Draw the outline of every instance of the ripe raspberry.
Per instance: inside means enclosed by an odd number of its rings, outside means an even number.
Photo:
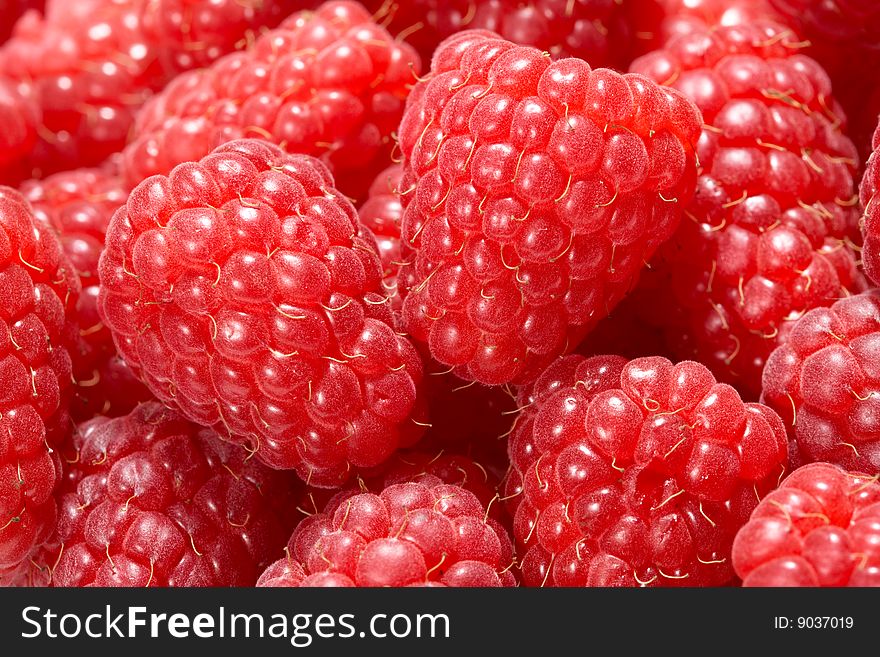
[[[549,52],[553,58],[576,57],[586,60],[594,66],[623,66],[627,63],[633,38],[624,10],[625,3],[605,0],[486,0],[479,2],[472,0],[454,0],[440,2],[436,0],[367,0],[366,6],[375,12],[376,20],[387,27],[391,33],[413,45],[426,62],[442,40],[465,29],[479,29],[492,30],[508,40]]]
[[[98,261],[104,245],[106,231],[114,212],[125,202],[127,195],[113,165],[107,165],[101,169],[81,169],[55,174],[43,180],[30,180],[20,189],[31,204],[37,219],[51,225],[59,234],[62,247],[80,280],[82,291],[76,309],[81,338],[78,348],[72,354],[76,397],[70,411],[76,421],[82,421],[99,414],[110,417],[127,414],[140,402],[151,398],[148,392],[117,357],[110,332],[102,323],[98,313]]]
[[[745,396],[755,398],[759,392],[761,371],[767,357],[789,330],[792,321],[811,308],[828,305],[835,299],[862,288],[863,282],[856,270],[856,253],[850,240],[857,240],[858,215],[853,180],[858,155],[843,131],[843,118],[833,98],[828,77],[816,62],[798,53],[796,38],[785,26],[758,20],[746,25],[697,29],[672,39],[666,48],[636,60],[631,69],[660,82],[667,82],[696,101],[703,113],[705,125],[697,148],[701,167],[696,194],[674,239],[663,250],[650,275],[659,279],[655,286],[667,292],[666,307],[682,307],[688,323],[683,331],[658,317],[674,337],[688,336],[669,345],[678,358],[692,358],[708,365],[718,379],[736,384]]]
[[[363,493],[332,501],[323,513],[312,516],[298,526],[288,542],[287,557],[276,561],[260,577],[257,586],[353,586],[366,587],[389,586],[514,586],[516,581],[510,570],[513,563],[513,552],[510,538],[497,522],[486,517],[486,511],[475,495],[460,487],[435,482],[394,484],[378,493]]]
[[[432,356],[464,379],[493,384],[525,382],[556,356],[575,345],[632,287],[645,259],[673,232],[692,191],[695,172],[693,148],[701,123],[696,108],[678,92],[662,88],[640,76],[622,76],[605,68],[592,71],[587,63],[577,59],[551,60],[535,48],[519,47],[488,32],[468,31],[449,39],[435,52],[430,78],[415,85],[400,127],[400,145],[404,156],[402,237],[416,252],[403,310],[404,325],[415,338],[428,344]]]
[[[293,478],[287,473],[274,471],[249,458],[243,449],[222,442],[211,430],[193,425],[158,403],[152,402],[138,406],[130,415],[112,419],[97,417],[80,425],[70,441],[60,450],[67,463],[64,481],[58,491],[59,521],[56,533],[34,559],[31,581],[58,586],[250,586],[283,545],[290,527]]]
[[[0,75],[12,78],[39,109],[40,137],[35,148],[22,163],[28,177],[40,177],[56,171],[96,165],[124,146],[135,112],[152,93],[162,88],[179,70],[205,65],[247,41],[248,31],[282,19],[285,5],[289,8],[293,1],[245,3],[231,0],[48,0],[45,16],[30,11],[16,24],[14,36],[0,49]]]
[[[279,143],[288,151],[320,156],[334,173],[339,189],[350,195],[362,196],[374,175],[387,166],[392,146],[390,134],[397,128],[413,73],[418,71],[418,57],[409,46],[395,42],[384,29],[375,24],[364,8],[353,2],[329,2],[314,12],[301,12],[288,18],[278,29],[263,34],[249,50],[224,57],[209,68],[179,76],[140,113],[129,145],[124,150],[123,173],[132,186],[153,173],[167,174],[176,164],[201,158],[222,142],[245,137],[261,137]]]
[[[17,184],[28,175],[27,167],[22,164],[37,140],[38,111],[32,102],[21,94],[12,82],[0,76],[0,137],[0,184]]]
[[[0,362],[0,582],[4,581],[36,544],[42,542],[52,530],[55,520],[55,503],[51,496],[59,474],[53,449],[68,431],[71,364],[69,350],[75,342],[76,325],[71,321],[80,286],[53,232],[35,220],[27,202],[17,191],[0,186]]]
[[[880,290],[875,290],[841,300],[829,307],[812,310],[794,324],[786,340],[771,354],[764,371],[762,401],[776,410],[785,422],[801,463],[826,461],[850,470],[874,473],[880,470],[880,321]]]
[[[868,161],[867,167],[860,185],[860,196],[861,204],[864,209],[864,217],[862,221],[862,229],[864,240],[862,255],[862,262],[867,276],[876,283],[880,281],[880,192],[880,149],[880,125],[877,125],[872,142],[873,153]]]
[[[523,549],[521,566],[524,583],[529,586],[709,586],[726,584],[733,576],[729,556],[734,535],[756,505],[760,495],[775,487],[787,463],[785,430],[775,412],[760,404],[744,404],[731,386],[716,383],[708,369],[694,361],[674,364],[660,357],[629,360],[614,356],[585,357],[572,355],[556,361],[535,383],[520,390],[522,411],[509,444],[511,467],[506,494],[515,507],[514,534]]]
[[[303,155],[288,155],[275,145],[257,139],[226,143],[198,162],[177,165],[168,177],[154,176],[137,186],[111,223],[100,263],[99,310],[126,362],[158,398],[198,423],[213,427],[222,435],[247,446],[273,468],[293,468],[312,485],[338,487],[349,478],[351,466],[370,467],[381,463],[399,446],[409,446],[418,439],[425,425],[417,392],[422,376],[421,361],[413,345],[395,332],[388,300],[381,292],[381,269],[374,240],[363,232],[353,206],[334,188],[330,172],[316,159]]]
[[[732,555],[734,567],[746,586],[826,586],[880,586],[880,488],[875,477],[845,472],[827,463],[813,463],[795,470],[780,486],[765,497],[753,512],[750,520],[739,531],[734,542]]]

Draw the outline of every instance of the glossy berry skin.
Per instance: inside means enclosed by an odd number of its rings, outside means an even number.
[[[795,470],[778,488],[767,495],[753,512],[750,520],[739,531],[734,542],[732,555],[734,568],[746,587],[838,587],[843,586],[880,587],[880,488],[875,477],[843,470],[828,463],[812,463]]]
[[[519,546],[523,581],[527,586],[718,586],[733,579],[729,553],[736,530],[745,523],[761,496],[776,486],[787,465],[786,436],[780,418],[765,405],[744,404],[731,386],[716,383],[708,369],[695,362],[672,363],[658,356],[627,361],[619,356],[585,357],[573,355],[558,360],[532,385],[521,388],[519,401],[522,408],[509,444],[511,467],[505,496],[515,509],[514,534]]]
[[[98,416],[82,424],[60,451],[66,463],[64,480],[58,491],[59,519],[57,530],[45,547],[37,552],[31,574],[32,583],[66,587],[99,586],[168,587],[191,586],[250,586],[283,545],[293,519],[290,510],[294,478],[290,474],[272,470],[250,458],[244,449],[224,442],[209,429],[193,425],[155,401],[138,406],[131,414],[113,419]]]
[[[862,252],[862,262],[867,276],[876,283],[880,280],[880,154],[880,124],[875,130],[872,142],[873,152],[867,163],[867,167],[860,184],[860,199],[864,214],[861,225],[864,242]]]
[[[762,401],[775,409],[784,420],[798,457],[798,464],[825,461],[852,470],[874,473],[880,470],[880,392],[880,291],[873,290],[835,302],[831,307],[812,310],[795,323],[784,343],[772,353],[764,370]]]
[[[507,533],[493,519],[487,519],[485,510],[476,496],[461,487],[444,484],[436,480],[423,483],[402,483],[389,486],[379,493],[361,493],[331,501],[323,513],[312,516],[298,526],[288,542],[287,555],[270,566],[260,577],[257,586],[307,586],[380,587],[428,586],[487,587],[514,586],[515,580],[510,570],[513,563],[512,545]]]
[[[271,467],[295,469],[310,484],[327,487],[341,486],[350,476],[352,467],[372,467],[384,461],[397,447],[414,444],[426,425],[418,395],[422,373],[421,359],[410,341],[396,333],[387,297],[383,294],[379,258],[373,237],[363,229],[350,202],[334,189],[332,176],[321,162],[307,155],[290,155],[262,140],[239,140],[223,145],[199,161],[176,166],[169,176],[152,176],[136,187],[111,222],[99,267],[101,286],[98,307],[122,357],[158,398],[196,422],[213,427],[227,439],[244,444]]]
[[[132,185],[152,174],[166,174],[180,162],[199,159],[226,140],[249,137],[265,138],[281,145],[288,151],[320,156],[332,170],[340,189],[351,196],[363,196],[372,178],[388,165],[392,144],[391,134],[398,126],[409,87],[419,69],[418,57],[409,46],[395,42],[361,5],[350,2],[328,2],[313,12],[300,12],[286,19],[279,28],[262,34],[248,50],[225,56],[208,68],[180,75],[142,109],[123,157],[123,174]]]
[[[71,389],[71,351],[76,339],[74,308],[79,292],[79,283],[52,230],[37,221],[23,196],[11,188],[0,187],[0,352],[0,582],[4,582],[27,557],[32,548],[47,538],[54,525],[56,514],[52,492],[60,475],[55,448],[69,430],[70,422],[68,411]]]
[[[858,160],[854,146],[842,131],[844,119],[832,96],[829,78],[816,62],[798,53],[797,36],[777,23],[755,21],[745,25],[714,28],[694,26],[691,32],[675,37],[665,48],[634,61],[631,69],[672,86],[691,97],[701,108],[705,123],[697,148],[701,167],[696,193],[676,236],[661,252],[650,275],[659,278],[658,286],[669,291],[664,306],[683,308],[685,326],[670,325],[671,312],[657,316],[658,323],[669,328],[670,346],[678,358],[690,358],[708,365],[718,379],[733,383],[746,397],[757,398],[763,364],[797,318],[812,308],[824,306],[864,285],[857,268],[858,211],[853,179]]]
[[[414,46],[426,62],[442,40],[465,29],[482,29],[494,31],[508,40],[549,52],[553,58],[576,57],[586,60],[594,66],[622,67],[626,64],[634,36],[626,19],[625,2],[611,2],[603,0],[486,0],[479,2],[472,0],[368,0],[364,4],[375,13],[376,20],[387,27],[390,32]]]
[[[178,72],[205,65],[253,40],[253,32],[264,25],[275,25],[292,9],[293,0],[278,2],[238,2],[234,0],[48,0],[45,15],[30,11],[17,22],[14,35],[0,50],[0,77],[9,76],[38,109],[39,137],[35,148],[21,161],[25,179],[84,166],[95,166],[124,146],[137,110],[152,93],[162,88]]]
[[[699,112],[680,93],[661,88],[641,76],[623,76],[607,69],[592,70],[582,59],[553,60],[534,48],[517,46],[489,32],[467,31],[446,40],[435,53],[429,79],[415,85],[398,133],[404,158],[402,238],[416,253],[408,267],[402,320],[412,336],[427,345],[433,358],[464,379],[489,384],[520,383],[535,377],[543,365],[575,345],[632,287],[644,262],[674,230],[691,195],[695,173],[692,144],[699,137]]]
[[[108,164],[99,169],[80,169],[59,173],[42,180],[29,180],[20,189],[32,206],[37,219],[53,227],[58,233],[62,247],[80,280],[82,291],[76,307],[76,315],[80,338],[77,349],[72,352],[75,399],[71,406],[72,417],[79,422],[98,414],[110,417],[127,414],[140,402],[152,399],[151,395],[118,358],[109,329],[104,326],[98,314],[98,295],[99,291],[98,264],[104,245],[106,231],[114,212],[126,201],[127,193],[114,167]]]

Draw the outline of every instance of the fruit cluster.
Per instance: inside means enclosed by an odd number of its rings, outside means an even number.
[[[4,0],[0,33],[0,584],[8,586],[470,586],[880,586],[880,287],[880,12],[872,2],[832,0],[470,0],[466,1]]]

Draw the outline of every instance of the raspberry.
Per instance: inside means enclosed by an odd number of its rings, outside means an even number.
[[[97,304],[99,288],[98,261],[104,245],[106,231],[113,214],[125,201],[127,194],[113,166],[108,165],[101,169],[81,169],[55,174],[43,180],[30,180],[20,188],[31,204],[38,220],[48,223],[59,233],[61,244],[80,280],[82,291],[76,309],[81,338],[78,349],[72,353],[76,398],[70,409],[75,420],[82,421],[99,414],[110,417],[127,414],[140,402],[152,399],[148,392],[117,357],[111,334],[100,320]]]
[[[242,448],[221,442],[211,430],[193,425],[156,402],[141,404],[131,414],[113,419],[97,417],[82,424],[61,451],[67,465],[63,484],[58,489],[59,521],[56,533],[34,559],[33,582],[62,586],[253,586],[260,572],[282,548],[291,525],[288,521],[293,478],[287,473],[276,472],[249,458]]]
[[[746,397],[758,397],[762,365],[801,314],[863,287],[851,241],[858,239],[853,177],[858,157],[852,143],[842,132],[843,118],[832,97],[828,77],[816,62],[798,53],[794,35],[780,24],[758,21],[746,25],[697,29],[672,39],[666,48],[636,60],[631,69],[658,81],[666,81],[698,102],[706,123],[697,148],[701,167],[696,193],[681,227],[652,270],[656,288],[668,291],[663,306],[684,308],[686,327],[671,326],[665,313],[656,318],[675,338],[670,347],[678,358],[692,358],[709,366],[717,378],[735,384]]]
[[[246,445],[271,467],[294,469],[314,486],[339,487],[349,478],[351,467],[372,467],[382,462],[399,446],[409,446],[419,438],[425,424],[418,393],[422,372],[421,359],[413,346],[396,332],[387,297],[381,294],[381,270],[375,242],[362,228],[352,205],[334,188],[331,174],[321,162],[307,155],[286,155],[279,147],[257,139],[226,143],[198,162],[179,164],[168,177],[153,176],[137,186],[111,222],[99,267],[101,286],[98,307],[122,357],[157,397],[197,423],[213,427],[223,436]]]
[[[70,321],[79,291],[79,284],[53,232],[35,220],[27,202],[17,191],[0,186],[0,370],[0,582],[4,581],[36,544],[42,542],[53,529],[56,511],[51,494],[60,473],[53,449],[67,432],[71,374],[70,350],[75,342],[75,325]]]
[[[263,34],[249,50],[228,55],[206,69],[183,74],[147,104],[140,113],[131,140],[123,155],[123,173],[131,185],[154,173],[167,174],[178,163],[202,158],[214,147],[232,139],[258,136],[281,144],[286,150],[319,156],[332,168],[339,188],[349,195],[362,196],[374,175],[387,166],[392,146],[391,133],[397,128],[413,73],[418,71],[418,57],[408,45],[396,43],[358,3],[329,2],[314,12],[301,12],[288,18],[279,28]]]
[[[744,586],[821,586],[828,587],[851,586],[880,586],[880,488],[875,477],[845,471],[826,463],[813,463],[795,470],[780,486],[765,497],[753,512],[750,520],[739,531],[733,545],[733,564]]]
[[[513,563],[513,552],[510,539],[498,523],[486,517],[485,509],[476,496],[461,487],[444,484],[438,480],[428,483],[404,483],[388,486],[380,494],[363,493],[332,501],[323,513],[314,515],[299,525],[288,542],[287,557],[274,562],[260,577],[257,586],[357,586],[361,587],[446,585],[451,586],[514,586],[516,581],[510,570]]]
[[[631,289],[645,260],[673,231],[692,192],[695,173],[693,148],[701,124],[696,107],[677,92],[659,87],[642,76],[623,76],[607,69],[592,69],[578,58],[552,61],[535,48],[517,46],[488,32],[469,31],[447,39],[434,55],[430,79],[418,83],[411,94],[398,136],[404,157],[402,237],[416,251],[403,309],[404,326],[418,340],[428,344],[432,357],[464,379],[490,384],[519,383],[535,376],[546,363],[573,346]]]
[[[23,163],[24,159],[33,147],[37,138],[38,110],[29,98],[22,96],[14,84],[0,76],[0,125],[4,126],[0,132],[0,184],[17,184],[29,174]]]
[[[696,362],[673,363],[658,357],[629,360],[615,356],[584,357],[575,354],[558,360],[532,384],[521,389],[519,400],[522,410],[509,445],[511,468],[506,494],[515,509],[514,534],[521,548],[523,582],[529,586],[717,586],[731,581],[730,548],[737,529],[746,522],[760,495],[775,487],[787,463],[785,430],[779,417],[763,404],[744,404],[731,386],[716,383],[708,369]]]
[[[880,469],[880,368],[880,290],[875,290],[838,301],[830,307],[811,310],[795,323],[784,343],[775,350],[768,360],[764,371],[762,401],[776,410],[785,422],[801,463],[828,461],[846,469],[874,473]]]
[[[874,133],[872,144],[874,151],[868,161],[867,167],[860,185],[860,198],[864,213],[862,224],[862,229],[864,240],[862,255],[862,261],[866,275],[876,283],[880,280],[880,194],[880,155],[876,154],[880,151],[880,125],[878,125]]]
[[[33,152],[21,163],[28,177],[40,177],[56,171],[96,165],[124,146],[136,111],[153,92],[162,88],[178,70],[204,65],[244,43],[247,31],[281,19],[285,4],[288,8],[293,2],[242,2],[228,0],[48,0],[45,17],[30,11],[16,25],[14,35],[0,51],[0,76],[8,76],[21,86],[25,94],[39,108],[40,138]]]
[[[436,0],[369,0],[364,4],[375,13],[377,20],[400,38],[412,44],[427,61],[442,40],[465,29],[483,29],[495,31],[504,38],[522,45],[532,46],[550,53],[554,58],[577,57],[588,61],[595,66],[625,66],[633,39],[633,35],[625,18],[624,3],[605,0],[530,0],[514,2],[510,0],[455,0],[440,2]]]

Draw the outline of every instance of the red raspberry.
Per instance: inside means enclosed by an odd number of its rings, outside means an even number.
[[[860,196],[861,204],[864,209],[864,217],[862,221],[862,229],[864,240],[862,255],[862,262],[866,273],[875,283],[880,282],[880,192],[880,149],[880,125],[877,125],[872,142],[873,152],[868,161],[867,167],[860,185]]]
[[[22,95],[12,81],[0,77],[0,138],[0,184],[17,184],[28,175],[27,167],[22,163],[32,149],[37,139],[37,128],[39,121],[39,114],[37,108],[30,99]]]
[[[522,549],[522,579],[527,586],[706,586],[721,585],[731,581],[730,548],[737,529],[745,523],[761,495],[774,488],[785,469],[787,459],[785,429],[777,415],[763,404],[744,404],[731,386],[716,383],[708,369],[694,361],[675,364],[661,357],[627,360],[616,356],[585,357],[574,355],[556,361],[533,385],[521,388],[519,402],[523,409],[509,444],[511,470],[506,493],[515,507],[514,534]]]
[[[823,586],[828,587],[851,586],[880,586],[880,488],[875,477],[845,472],[827,463],[813,463],[797,469],[780,486],[765,497],[753,512],[750,520],[739,531],[734,542],[732,555],[734,568],[745,586]]]
[[[368,0],[364,3],[375,13],[377,20],[400,38],[412,44],[427,61],[442,40],[465,29],[480,29],[491,30],[518,44],[532,46],[550,53],[552,57],[579,57],[596,66],[625,66],[634,37],[625,16],[625,2],[602,0],[486,0],[478,2],[471,0]]]
[[[272,467],[293,468],[312,484],[325,487],[340,486],[349,478],[351,466],[370,467],[381,463],[398,447],[415,443],[425,425],[417,392],[422,376],[421,360],[412,344],[396,333],[387,297],[381,293],[381,269],[374,239],[363,231],[353,207],[333,186],[331,174],[321,162],[306,155],[288,155],[275,145],[257,139],[226,143],[198,162],[179,164],[168,177],[154,176],[137,186],[111,223],[101,260],[99,309],[124,359],[156,396],[197,423],[213,426],[222,435],[247,446]]]
[[[81,338],[78,349],[72,353],[76,398],[70,409],[75,420],[82,421],[99,414],[110,417],[127,414],[140,402],[152,399],[147,390],[117,357],[111,334],[99,317],[97,301],[99,292],[98,261],[104,245],[106,231],[113,214],[126,200],[127,194],[113,166],[107,165],[101,169],[81,169],[55,174],[43,180],[30,180],[20,188],[31,204],[38,220],[48,223],[59,233],[61,244],[81,282],[82,290],[76,309]]]
[[[857,239],[858,214],[853,179],[858,157],[851,141],[842,133],[843,117],[832,97],[829,78],[815,61],[797,53],[796,37],[785,26],[758,20],[748,25],[696,29],[673,39],[666,48],[636,60],[631,69],[660,82],[666,81],[698,102],[706,122],[697,148],[701,166],[696,195],[678,232],[650,274],[660,279],[656,286],[669,291],[664,306],[683,308],[688,322],[684,331],[671,326],[674,336],[687,335],[687,342],[670,345],[678,358],[692,358],[708,365],[719,379],[736,384],[745,396],[757,397],[763,363],[799,315],[863,287],[851,239]]]
[[[418,57],[409,46],[395,42],[384,29],[376,25],[363,7],[353,2],[329,2],[314,12],[302,12],[288,18],[278,29],[263,34],[249,50],[224,57],[209,68],[179,76],[140,112],[131,141],[124,151],[123,172],[131,185],[154,173],[167,174],[178,163],[199,159],[223,142],[242,137],[262,137],[280,144],[288,151],[320,156],[334,173],[339,188],[348,194],[362,196],[374,175],[387,166],[392,146],[391,134],[399,123],[408,89],[418,68]]]
[[[69,352],[76,340],[76,325],[67,318],[72,317],[80,286],[53,232],[35,220],[27,202],[17,191],[0,186],[0,362],[0,583],[9,575],[36,545],[46,539],[55,523],[55,503],[51,496],[59,471],[53,451],[69,428],[68,410],[71,384],[71,360]]]
[[[830,307],[811,310],[795,323],[783,344],[775,350],[768,360],[764,371],[762,401],[776,410],[786,423],[800,462],[828,461],[846,469],[874,473],[880,470],[880,290],[875,290],[840,300]]]
[[[429,483],[402,483],[389,486],[379,494],[363,493],[331,501],[323,513],[312,516],[298,526],[288,542],[287,557],[276,561],[260,577],[257,586],[354,586],[365,587],[388,586],[514,586],[516,581],[510,570],[513,563],[511,539],[499,524],[486,516],[486,511],[476,496],[461,487],[444,484],[437,480]]]
[[[632,287],[645,259],[673,232],[692,191],[695,172],[693,148],[701,123],[696,108],[679,93],[659,87],[642,76],[624,76],[606,69],[593,70],[580,59],[551,60],[537,49],[517,46],[488,32],[470,31],[447,39],[434,55],[430,78],[415,85],[400,127],[400,144],[404,157],[402,237],[416,252],[403,312],[405,327],[417,340],[427,343],[434,360],[452,367],[461,378],[492,384],[525,382],[556,356],[574,346]]]
[[[177,71],[207,64],[246,42],[248,32],[266,23],[276,24],[293,2],[242,2],[230,0],[48,0],[45,17],[30,11],[16,25],[14,35],[0,51],[0,75],[14,79],[39,109],[40,137],[36,147],[21,164],[29,177],[41,177],[52,172],[86,166],[94,166],[124,146],[136,111],[153,91],[160,90]]]
[[[34,559],[33,582],[58,586],[250,586],[281,548],[290,529],[293,477],[287,473],[276,472],[251,459],[243,449],[222,442],[211,430],[193,425],[156,402],[141,404],[129,415],[113,419],[98,417],[81,424],[61,453],[67,462],[64,480],[58,491],[59,521],[56,533]]]

